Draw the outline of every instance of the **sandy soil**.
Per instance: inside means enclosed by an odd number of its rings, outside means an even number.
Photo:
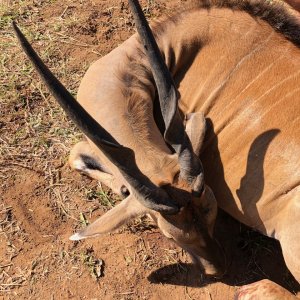
[[[230,265],[227,275],[220,281],[208,280],[190,264],[190,260],[186,253],[163,237],[147,218],[138,219],[118,232],[95,239],[72,243],[68,238],[72,233],[112,207],[119,199],[97,183],[70,170],[67,164],[68,153],[72,145],[80,139],[81,135],[56,104],[40,81],[18,46],[10,27],[10,21],[16,18],[21,27],[50,67],[74,94],[85,71],[93,61],[109,52],[133,33],[133,23],[125,1],[109,0],[67,1],[63,2],[52,0],[39,1],[26,0],[21,1],[5,1],[1,11],[0,33],[1,77],[0,99],[1,103],[0,130],[0,299],[218,299],[233,299],[235,290],[240,286],[264,278],[269,278],[294,292],[299,291],[299,286],[286,269],[278,243],[250,230],[220,211],[217,223],[217,237],[224,246]],[[148,18],[153,19],[170,12],[187,1],[142,1]]]

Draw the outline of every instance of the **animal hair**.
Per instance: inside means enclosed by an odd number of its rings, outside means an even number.
[[[158,39],[162,36],[168,26],[168,23],[172,22],[176,24],[181,18],[181,14],[191,11],[202,9],[210,10],[214,8],[226,8],[235,11],[243,11],[247,13],[251,16],[262,20],[268,23],[273,29],[281,34],[297,46],[300,47],[300,18],[295,16],[292,12],[283,2],[266,0],[192,0],[191,4],[184,9],[181,8],[170,16],[166,18],[161,22],[156,22],[152,28],[154,35]]]
[[[120,81],[123,85],[122,90],[126,103],[125,119],[127,119],[137,143],[141,143],[143,144],[141,148],[150,152],[152,148],[150,143],[151,133],[149,127],[149,122],[152,122],[153,114],[153,105],[152,101],[155,97],[155,86],[154,81],[146,55],[140,47],[136,49],[135,57],[127,56],[124,65],[126,65],[126,70],[122,69],[119,73]]]
[[[138,93],[132,92],[130,95],[129,93],[127,98],[126,96],[126,108],[125,115],[126,119],[131,127],[134,136],[138,142],[142,142],[145,147],[146,140],[147,142],[151,136],[148,126],[150,121],[151,123],[152,104],[149,99],[145,99]]]
[[[132,92],[127,94],[126,101],[126,106],[125,117],[128,122],[130,126],[132,131],[135,143],[139,145],[139,149],[144,152],[144,160],[151,159],[152,173],[152,177],[160,173],[162,168],[167,166],[170,164],[174,164],[173,160],[166,156],[156,156],[157,145],[156,141],[152,140],[153,135],[152,130],[152,127],[148,125],[154,123],[153,114],[153,108],[152,97],[144,98],[140,92]]]
[[[184,9],[181,8],[173,14],[153,23],[151,27],[154,35],[158,43],[162,39],[168,27],[168,24],[173,23],[175,24],[180,21],[183,14],[187,12],[202,9],[209,10],[215,8],[227,8],[236,11],[242,11],[246,12],[254,18],[258,18],[266,22],[276,31],[284,36],[299,48],[300,46],[300,18],[298,18],[282,3],[278,1],[262,0],[194,0]],[[130,89],[138,89],[147,93],[153,98],[155,94],[153,77],[150,68],[145,52],[141,44],[134,57],[128,55],[126,66],[121,73],[121,80],[124,84],[123,93],[127,94]],[[172,63],[168,62],[169,67],[173,68]]]
[[[261,19],[266,22],[276,31],[284,36],[299,48],[300,46],[300,22],[286,6],[278,1],[260,0],[193,0],[192,3],[182,10],[182,8],[173,14],[153,23],[151,27],[155,38],[160,45],[160,39],[163,39],[170,24],[177,24],[181,19],[183,14],[192,11],[205,9],[210,10],[214,8],[224,8],[236,11],[243,11],[255,18]],[[152,136],[147,128],[150,116],[153,112],[153,105],[159,105],[153,77],[145,51],[140,43],[134,56],[128,56],[125,66],[119,74],[120,80],[123,84],[122,92],[127,100],[127,110],[126,115],[132,128],[134,134],[139,141],[147,141]],[[171,71],[175,62],[166,62]],[[152,106],[150,100],[154,101]],[[144,147],[148,147],[145,143]]]

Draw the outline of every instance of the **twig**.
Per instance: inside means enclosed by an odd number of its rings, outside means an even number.
[[[205,289],[208,293],[209,297],[210,300],[212,300],[212,297],[210,292],[208,288],[205,287]]]
[[[14,264],[10,263],[5,265],[0,265],[0,268],[5,268],[13,265]]]
[[[62,38],[71,40],[72,41],[76,42],[77,45],[80,45],[84,47],[94,47],[94,45],[92,45],[85,43],[80,43],[80,40],[74,38],[58,32],[53,33],[55,34],[62,37]],[[62,41],[60,40],[55,40],[58,41]]]
[[[136,293],[133,291],[131,292],[125,292],[119,293],[115,293],[115,295],[130,295]]]
[[[8,162],[4,163],[3,160],[1,163],[0,161],[0,166],[11,165],[21,167],[27,169],[28,169],[37,173],[41,175],[45,175],[43,174],[45,173],[39,170],[37,170],[27,165],[19,163],[13,162]]]
[[[31,84],[32,86],[40,92],[40,94],[46,103],[50,106],[49,100],[50,96],[46,97],[41,88],[39,87],[41,86],[35,85],[32,83]]]
[[[187,296],[190,300],[193,300],[193,298],[191,298],[188,292],[188,289],[186,285],[185,287],[185,292]]]
[[[70,8],[68,4],[60,16],[60,18],[63,18],[64,15],[69,8]]]
[[[1,283],[0,286],[4,286],[2,287],[9,286],[23,286],[23,284],[15,283]]]
[[[61,194],[59,190],[55,189],[53,191],[56,196],[59,200],[56,200],[57,204],[59,204],[59,208],[62,210],[65,215],[74,220],[78,222],[79,220],[68,213],[66,208],[65,207],[63,203],[63,199]]]

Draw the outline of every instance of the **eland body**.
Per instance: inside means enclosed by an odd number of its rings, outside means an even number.
[[[51,79],[38,60],[32,59],[48,85],[60,102],[68,98],[62,105],[87,135],[87,140],[79,143],[71,150],[70,166],[106,184],[116,192],[126,197],[121,203],[82,231],[70,237],[76,240],[112,231],[138,215],[149,214],[155,221],[163,233],[189,252],[195,260],[203,266],[206,274],[217,276],[224,272],[224,257],[221,249],[213,237],[213,228],[216,215],[216,198],[219,206],[235,218],[262,233],[280,241],[287,266],[300,283],[300,184],[300,23],[296,16],[280,4],[269,4],[264,1],[199,1],[192,7],[163,20],[152,27],[157,45],[145,25],[136,1],[129,1],[133,10],[139,34],[134,35],[113,51],[93,64],[82,80],[78,93],[78,101],[82,107],[69,108],[70,104],[74,102],[59,83]],[[76,112],[83,107],[84,111]]]

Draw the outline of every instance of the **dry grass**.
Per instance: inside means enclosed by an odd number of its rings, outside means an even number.
[[[70,243],[67,239],[72,232],[88,225],[90,221],[112,207],[120,200],[107,189],[86,178],[71,172],[67,165],[69,149],[83,137],[49,94],[18,45],[10,25],[11,21],[15,20],[50,68],[67,87],[71,93],[75,95],[82,77],[91,62],[113,49],[133,33],[133,21],[123,1],[68,1],[62,3],[55,0],[37,0],[5,1],[0,2],[0,167],[0,298],[9,299],[41,299],[92,298],[101,295],[100,299],[149,299],[153,289],[143,278],[157,269],[170,265],[175,265],[166,271],[166,280],[170,277],[186,277],[189,272],[185,264],[189,260],[184,252],[161,239],[149,218],[140,218],[121,230],[121,234],[104,238],[99,242]],[[261,273],[256,258],[262,246],[272,252],[261,239],[245,237],[244,247],[250,247],[249,276],[253,276],[253,271]],[[142,1],[147,17],[154,18],[162,13],[165,6],[161,1]],[[199,299],[199,289],[190,290],[182,287],[184,299]],[[206,285],[203,295],[204,299],[211,299],[210,285]],[[170,285],[168,292],[177,288]],[[105,271],[108,263],[109,273]],[[138,286],[141,281],[145,286]]]
[[[70,200],[70,192],[69,182],[61,177],[61,171],[66,162],[70,147],[80,139],[82,135],[67,118],[38,79],[31,65],[20,50],[10,26],[11,20],[16,19],[29,40],[39,49],[39,53],[56,75],[64,81],[70,91],[75,94],[80,80],[87,67],[87,62],[71,65],[69,56],[62,49],[61,44],[69,43],[73,46],[78,42],[70,34],[69,30],[78,20],[75,15],[65,16],[50,19],[47,24],[38,21],[44,7],[55,1],[9,1],[1,5],[0,20],[1,39],[0,52],[0,103],[1,107],[0,118],[0,165],[1,187],[4,192],[19,179],[23,181],[22,174],[25,170],[30,170],[42,177],[45,193],[49,198],[53,213],[61,220],[70,218],[80,225],[79,210]],[[1,204],[1,242],[2,246],[0,266],[0,292],[11,292],[23,285],[33,284],[41,278],[45,278],[50,270],[48,265],[61,260],[67,261],[68,257],[72,263],[74,255],[60,256],[59,249],[46,253],[40,253],[30,262],[22,266],[15,264],[13,258],[17,257],[28,237],[13,214],[13,208]],[[95,47],[83,43],[79,45],[92,52],[96,52]],[[83,196],[86,191],[78,189],[78,193]]]
[[[75,249],[62,243],[48,247],[41,247],[40,251],[24,254],[34,239],[22,225],[23,221],[14,216],[14,207],[5,205],[7,194],[17,182],[23,182],[28,173],[40,181],[38,195],[47,199],[47,204],[54,215],[54,224],[69,223],[74,229],[86,226],[94,215],[111,208],[119,199],[108,190],[86,178],[81,178],[82,184],[69,176],[69,170],[66,163],[71,146],[82,138],[81,134],[56,103],[40,80],[18,45],[11,27],[12,20],[16,20],[25,35],[38,51],[42,58],[54,73],[67,87],[71,93],[75,95],[82,77],[91,62],[105,54],[133,32],[133,22],[126,5],[106,7],[101,13],[90,3],[92,7],[83,13],[78,7],[88,7],[82,3],[65,2],[63,8],[53,0],[39,1],[25,0],[23,1],[2,1],[0,7],[0,32],[1,36],[0,55],[0,166],[1,189],[3,196],[0,207],[0,294],[15,298],[22,294],[22,287],[26,288],[28,295],[34,298],[36,292],[34,286],[39,282],[51,277],[51,272],[60,270],[70,278],[74,273],[79,276],[85,270],[97,279],[102,276],[104,264],[100,258],[96,258],[91,247],[87,245],[80,246]],[[142,254],[144,250],[139,250],[140,259],[147,268],[156,264],[149,258],[154,255]],[[149,1],[145,9],[148,16],[162,6],[153,1]],[[148,227],[140,220],[132,228],[142,228]],[[44,236],[51,239],[54,235],[50,232]],[[107,40],[105,47],[100,43]],[[79,202],[86,198],[82,206]],[[128,255],[126,262],[131,263]],[[79,201],[73,201],[75,196]]]
[[[27,278],[27,271],[19,268],[14,268],[13,259],[15,257],[20,253],[19,243],[14,242],[17,240],[23,240],[24,236],[19,224],[15,219],[12,213],[12,207],[6,207],[3,203],[0,206],[0,232],[2,247],[5,247],[5,256],[0,262],[0,292],[5,292],[9,291],[13,288],[18,287],[23,285]]]

